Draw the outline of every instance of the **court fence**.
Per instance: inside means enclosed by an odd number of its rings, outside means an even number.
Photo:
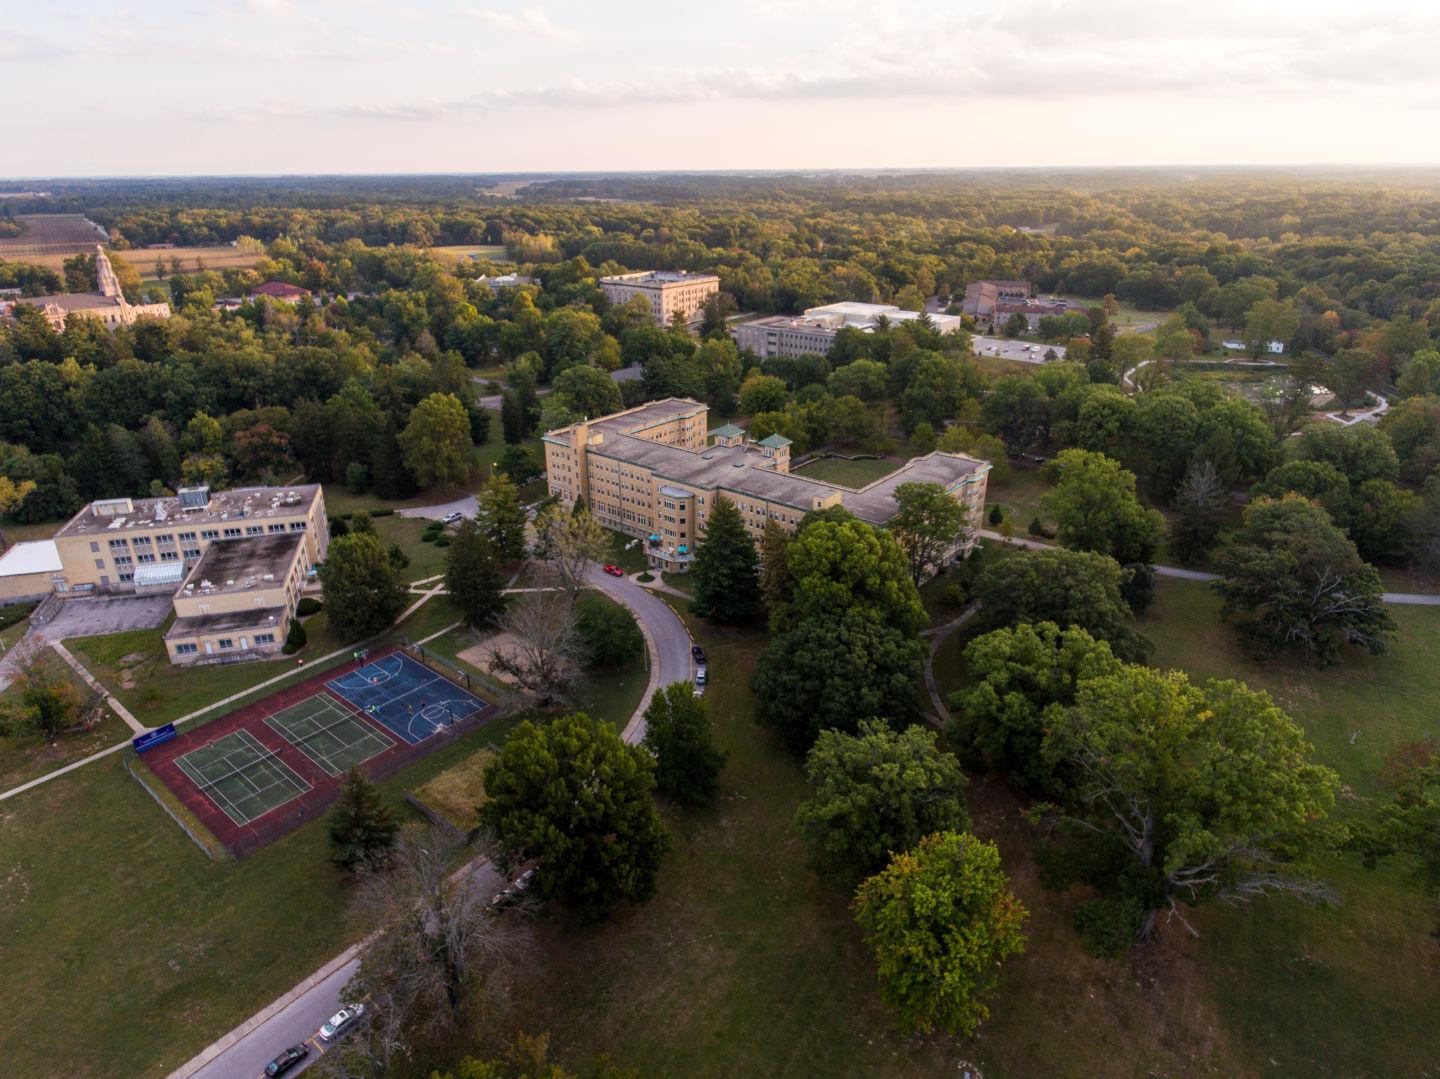
[[[211,846],[211,842],[197,834],[197,830],[188,823],[170,806],[165,798],[139,773],[133,768],[134,758],[128,753],[123,756],[124,767],[127,771],[165,812],[212,862],[217,860],[217,855]]]
[[[473,689],[471,675],[445,657],[437,654],[419,644],[403,638],[399,646],[402,652],[417,660],[429,668],[461,684],[468,690]]]

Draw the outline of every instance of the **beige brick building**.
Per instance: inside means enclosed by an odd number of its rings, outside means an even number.
[[[329,537],[322,490],[318,484],[289,487],[251,487],[213,493],[203,487],[183,489],[175,496],[145,499],[106,499],[89,503],[57,532],[54,541],[61,565],[50,581],[55,592],[77,594],[173,591],[213,542],[302,532],[310,564],[323,560]]]
[[[311,549],[304,532],[283,532],[232,542],[213,542],[187,575],[174,599],[175,620],[165,636],[167,651],[173,663],[260,658],[281,648],[312,566]]]
[[[603,525],[644,540],[650,565],[670,571],[687,571],[708,514],[718,497],[726,497],[738,507],[750,533],[758,537],[768,519],[793,529],[809,511],[840,505],[867,523],[882,526],[897,512],[894,489],[904,482],[938,482],[969,510],[972,545],[981,523],[990,464],[964,455],[936,452],[913,459],[898,470],[857,490],[789,473],[790,441],[776,434],[755,442],[741,428],[729,424],[711,431],[708,427],[708,405],[689,399],[667,399],[549,432],[544,437],[548,490],[568,506],[580,497]]]
[[[130,304],[124,298],[116,275],[102,247],[96,246],[96,261],[99,290],[93,293],[62,293],[23,299],[18,301],[38,307],[56,333],[64,330],[68,318],[75,314],[99,320],[107,329],[132,325],[140,317],[169,318],[172,312],[166,302]]]
[[[602,291],[612,306],[622,306],[638,295],[649,304],[652,317],[658,325],[668,326],[678,311],[691,326],[702,320],[701,308],[707,298],[719,292],[719,278],[714,275],[689,273],[682,271],[642,271],[628,274],[602,277],[599,282]]]

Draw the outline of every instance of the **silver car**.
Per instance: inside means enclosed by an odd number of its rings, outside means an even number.
[[[363,1003],[357,1002],[344,1007],[320,1027],[319,1034],[324,1041],[332,1041],[341,1036],[355,1025],[364,1014],[365,1007]]]

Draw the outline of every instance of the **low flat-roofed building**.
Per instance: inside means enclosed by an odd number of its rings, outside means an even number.
[[[165,636],[167,651],[173,663],[226,662],[257,658],[280,650],[313,565],[304,533],[286,533],[212,544],[185,577],[174,597],[175,620]]]
[[[992,322],[996,305],[1003,301],[1026,300],[1032,295],[1033,288],[1031,282],[1023,280],[987,279],[968,283],[961,307],[962,314],[970,316],[980,322],[988,324]]]
[[[769,519],[793,530],[809,511],[839,505],[871,525],[884,526],[898,510],[894,490],[905,482],[935,482],[966,505],[974,535],[979,531],[990,464],[962,454],[932,452],[861,488],[848,488],[789,473],[790,441],[777,434],[756,442],[735,424],[708,431],[708,406],[695,400],[671,398],[553,431],[544,436],[549,491],[568,506],[580,497],[602,525],[645,540],[649,563],[664,570],[686,571],[716,498],[725,496],[739,508],[748,530],[757,538]]]
[[[652,318],[658,325],[668,326],[678,311],[692,327],[703,318],[702,308],[705,300],[719,291],[719,277],[711,274],[694,274],[683,271],[652,270],[601,277],[598,283],[611,306],[622,306],[639,295],[649,304]]]
[[[55,578],[63,566],[54,540],[18,542],[0,554],[0,605],[42,598],[53,590]]]
[[[323,493],[319,484],[284,487],[250,487],[212,493],[207,487],[183,488],[174,496],[143,499],[122,498],[97,500],[83,507],[54,537],[63,569],[54,578],[55,590],[62,593],[119,593],[170,588],[199,560],[213,542],[295,533],[303,536],[311,564],[323,560],[329,540]]]
[[[847,301],[808,309],[800,316],[775,315],[735,325],[731,331],[738,347],[751,349],[757,356],[764,358],[828,352],[840,330],[847,327],[871,334],[879,327],[882,319],[891,324],[921,319],[922,312],[909,311],[893,305]],[[956,332],[963,328],[961,316],[931,313],[927,316],[935,329],[942,334]]]
[[[990,318],[990,323],[995,331],[1003,331],[1009,319],[1018,313],[1026,318],[1028,334],[1037,332],[1040,319],[1044,317],[1066,315],[1069,311],[1069,306],[1065,300],[1051,300],[1028,299],[1024,300],[1003,300],[997,303]]]

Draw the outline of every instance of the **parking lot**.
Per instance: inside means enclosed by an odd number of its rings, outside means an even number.
[[[160,595],[132,596],[68,600],[51,621],[43,627],[43,634],[49,641],[159,627],[172,610],[172,597],[169,593]]]
[[[1063,346],[1004,338],[997,338],[977,335],[972,338],[972,350],[977,355],[984,355],[1012,361],[1036,364],[1044,363],[1047,352],[1053,350],[1057,358],[1063,359],[1066,351]]]

